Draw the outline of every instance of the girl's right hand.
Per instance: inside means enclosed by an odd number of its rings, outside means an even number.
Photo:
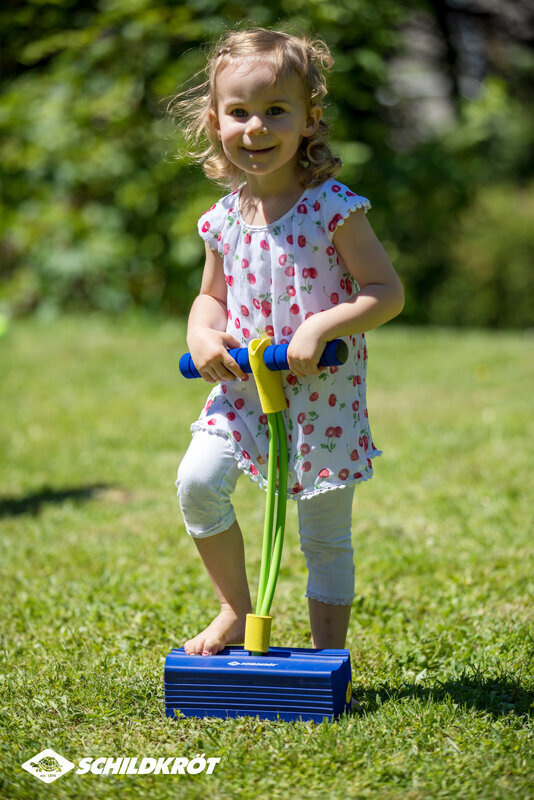
[[[238,364],[228,353],[228,348],[240,347],[241,343],[230,334],[209,328],[202,327],[188,333],[188,344],[193,362],[203,379],[209,383],[214,383],[231,380],[247,378],[245,374]]]

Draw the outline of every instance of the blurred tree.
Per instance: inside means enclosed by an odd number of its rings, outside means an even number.
[[[496,3],[491,0],[452,0],[445,2],[423,2],[414,7],[399,31],[403,44],[389,61],[389,81],[379,89],[396,167],[386,173],[401,181],[409,200],[405,215],[399,197],[398,214],[390,216],[390,232],[401,252],[397,262],[408,288],[408,303],[403,318],[411,321],[520,327],[531,327],[534,321],[534,305],[518,300],[533,295],[534,274],[525,255],[533,243],[522,221],[515,225],[493,213],[496,207],[531,208],[532,177],[534,172],[533,124],[534,6],[525,1]],[[520,238],[509,250],[506,277],[493,267],[496,242],[510,245],[512,229]],[[484,280],[480,270],[471,273],[472,265],[485,257],[489,259]],[[481,304],[476,296],[479,289],[486,298]],[[492,196],[491,204],[484,201],[486,192]],[[470,220],[477,219],[478,236]],[[487,308],[490,296],[494,307]]]
[[[532,60],[524,57],[534,46],[534,7],[530,0],[502,0],[498,3],[488,0],[427,0],[426,4],[444,43],[444,68],[450,78],[451,95],[457,101],[464,97],[472,97],[477,95],[485,78],[490,74],[499,76],[510,83],[514,96],[532,100],[531,72]]]
[[[198,169],[175,157],[182,141],[164,112],[169,98],[203,63],[202,45],[216,37],[225,26],[242,22],[269,26],[290,22],[297,28],[321,34],[336,54],[327,119],[333,123],[334,144],[346,163],[341,178],[373,200],[373,225],[388,248],[406,284],[408,300],[403,320],[426,323],[455,305],[459,285],[477,292],[476,278],[458,282],[454,277],[473,267],[468,248],[481,246],[468,221],[471,217],[484,226],[485,213],[498,239],[499,182],[505,199],[532,176],[532,118],[530,73],[533,61],[524,2],[503,4],[523,9],[518,31],[510,21],[504,25],[498,3],[484,12],[484,0],[438,3],[411,0],[401,5],[391,0],[273,0],[268,5],[240,0],[202,0],[154,2],[147,0],[102,0],[97,4],[73,0],[7,0],[0,10],[1,50],[0,153],[3,174],[0,204],[0,300],[13,314],[39,309],[102,309],[116,312],[131,306],[185,313],[199,285],[203,248],[196,231],[196,218],[221,192],[206,182]],[[532,311],[525,307],[516,315],[500,306],[501,290],[489,293],[496,308],[475,318],[459,309],[449,317],[456,324],[532,325]],[[431,125],[428,101],[416,80],[438,74],[445,88],[439,101],[450,109]],[[524,266],[513,271],[512,298],[530,286],[519,247],[511,250]],[[478,36],[461,32],[479,18]],[[492,186],[492,204],[484,204],[484,186]],[[501,235],[506,242],[513,233],[504,225]]]

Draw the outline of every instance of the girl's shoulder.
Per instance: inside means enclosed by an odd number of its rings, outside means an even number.
[[[357,208],[361,208],[367,211],[371,208],[371,204],[368,198],[358,194],[351,189],[346,185],[334,179],[328,179],[328,180],[316,186],[310,187],[307,192],[307,196],[311,202],[312,199],[322,207],[347,207],[354,211]]]
[[[320,217],[322,225],[328,237],[332,241],[335,231],[351,213],[359,209],[366,213],[371,207],[371,203],[367,197],[357,194],[344,184],[334,179],[330,179],[318,185],[310,187],[306,194],[306,199],[310,208]]]
[[[225,224],[232,222],[232,215],[238,201],[238,195],[239,189],[221,198],[202,214],[198,221],[198,231],[201,237],[210,245],[211,249],[217,249],[220,237]]]

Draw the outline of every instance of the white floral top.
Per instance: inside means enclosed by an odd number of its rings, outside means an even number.
[[[370,209],[369,200],[355,194],[339,182],[329,180],[318,186],[308,188],[293,207],[276,222],[261,226],[246,225],[239,211],[239,190],[224,197],[200,218],[198,225],[200,236],[223,258],[225,279],[227,284],[228,331],[245,345],[266,332],[274,343],[288,343],[299,325],[310,316],[347,300],[359,289],[332,243],[335,230],[356,209]],[[349,348],[349,357],[344,365],[299,380],[288,370],[281,373],[288,406],[284,414],[288,440],[288,496],[298,499],[372,478],[372,459],[379,454],[372,441],[366,404],[366,379],[367,349],[364,334],[344,338]],[[268,436],[267,417],[262,411],[253,377],[248,375],[246,380],[227,381],[213,388],[199,418],[191,427],[192,431],[203,430],[229,438],[240,469],[265,490],[267,483]]]

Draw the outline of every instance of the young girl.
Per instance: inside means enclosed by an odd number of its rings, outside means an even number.
[[[220,603],[220,612],[207,628],[184,645],[188,654],[216,654],[228,644],[243,642],[246,613],[251,611],[242,535],[229,497],[243,472],[264,489],[267,481],[268,430],[255,385],[226,351],[266,332],[274,343],[288,343],[289,370],[282,374],[288,409],[284,413],[288,439],[288,494],[298,501],[300,543],[309,571],[307,591],[313,646],[317,648],[344,648],[354,592],[354,570],[351,537],[352,500],[355,484],[372,478],[372,459],[380,453],[372,442],[366,405],[366,347],[364,332],[381,325],[402,311],[404,293],[394,268],[366,219],[369,201],[332,178],[342,166],[327,145],[328,128],[322,119],[322,101],[326,93],[324,73],[333,63],[325,43],[258,28],[227,34],[209,57],[206,82],[179,97],[188,124],[186,129],[207,175],[234,189],[201,217],[197,226],[207,248],[201,290],[190,311],[186,343],[202,378],[215,385],[193,429],[193,440],[178,470],[177,488],[186,529],[194,539]],[[327,341],[344,336],[350,350],[347,362],[339,368],[318,368],[318,361]],[[209,143],[199,153],[203,138]]]

